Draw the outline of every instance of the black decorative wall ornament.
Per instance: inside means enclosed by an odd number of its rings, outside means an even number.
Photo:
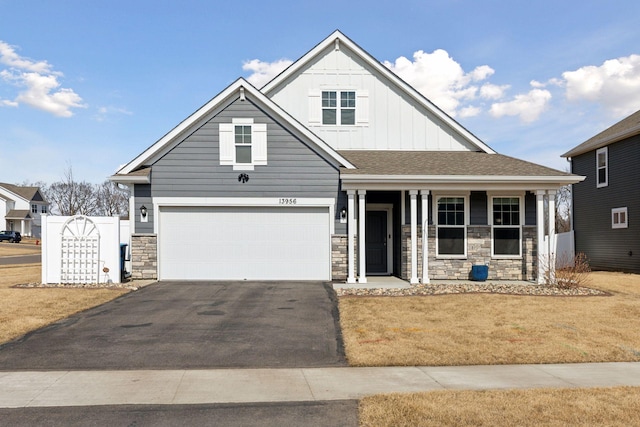
[[[245,183],[249,181],[249,175],[245,173],[241,173],[238,177],[238,181],[242,183]]]

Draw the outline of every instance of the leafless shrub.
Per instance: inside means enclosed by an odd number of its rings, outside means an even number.
[[[574,288],[587,286],[589,280],[590,266],[587,257],[584,253],[579,253],[572,259],[566,254],[561,255],[557,260],[555,255],[547,256],[540,259],[543,268],[545,283],[548,286],[552,286],[560,288]],[[552,271],[549,267],[551,264],[563,266]]]

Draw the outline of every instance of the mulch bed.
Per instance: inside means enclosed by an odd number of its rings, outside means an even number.
[[[454,283],[450,284],[419,284],[406,288],[340,288],[335,290],[338,296],[416,296],[443,295],[473,293],[501,294],[516,295],[541,296],[609,296],[610,294],[600,290],[584,287],[574,287],[566,288],[544,285],[533,284],[529,285],[489,283],[467,283],[457,284]]]
[[[18,284],[11,287],[16,288],[51,288],[74,289],[119,289],[138,290],[138,289],[156,281],[132,281],[120,283],[90,284],[46,284],[38,283]]]

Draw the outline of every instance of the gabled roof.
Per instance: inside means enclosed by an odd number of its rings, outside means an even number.
[[[562,157],[572,157],[594,150],[598,149],[624,139],[640,134],[640,110],[639,110],[596,135],[562,155]]]
[[[264,86],[261,91],[268,96],[276,90],[292,76],[302,70],[327,48],[331,46],[345,46],[371,67],[387,79],[390,83],[398,88],[429,111],[480,150],[487,153],[494,154],[496,152],[434,104],[423,95],[403,80],[354,42],[338,30],[337,30],[312,49]]]
[[[351,164],[322,140],[244,79],[240,78],[221,92],[142,153],[118,170],[110,179],[118,183],[123,175],[128,175],[144,166],[150,166],[157,158],[170,150],[181,142],[183,138],[204,121],[208,119],[208,116],[227,101],[237,97],[250,96],[252,100],[263,107],[287,126],[304,136],[307,140],[343,167],[354,168]]]
[[[0,183],[0,187],[16,195],[29,202],[33,200],[44,201],[44,200],[39,192],[39,187],[29,186],[17,186],[12,184],[4,183]]]

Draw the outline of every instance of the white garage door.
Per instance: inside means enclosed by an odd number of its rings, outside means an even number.
[[[161,207],[159,221],[159,273],[162,280],[330,280],[330,216],[328,207]]]

